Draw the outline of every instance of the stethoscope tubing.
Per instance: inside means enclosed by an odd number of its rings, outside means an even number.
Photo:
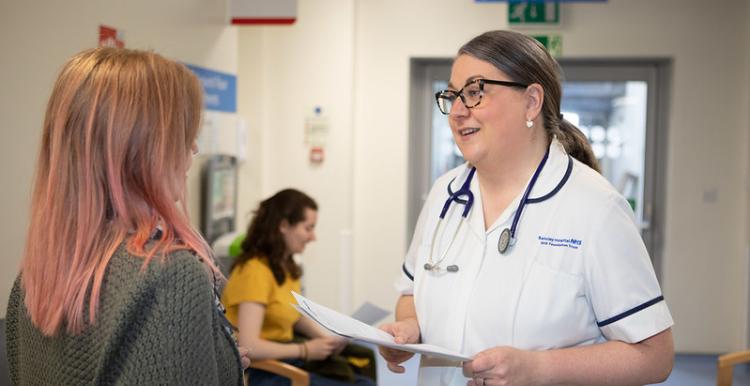
[[[462,218],[465,219],[469,214],[474,202],[474,196],[470,189],[470,185],[476,171],[476,167],[472,167],[465,181],[457,192],[450,194],[443,207],[439,216],[439,222],[442,222],[449,208],[453,201],[459,202],[464,204],[464,210],[462,213]],[[466,196],[466,201],[460,199],[461,196]],[[448,186],[450,187],[450,182]]]
[[[474,196],[470,189],[471,182],[476,171],[476,167],[472,167],[466,179],[458,191],[450,194],[443,207],[439,216],[435,231],[432,237],[430,248],[429,262],[424,265],[425,270],[440,270],[440,264],[446,257],[455,240],[458,233],[469,214],[474,202]],[[453,236],[448,246],[437,261],[433,262],[432,257],[434,253],[435,242],[440,228],[449,209],[453,201],[463,203],[462,196],[466,197],[462,214],[460,221],[454,232]],[[450,272],[456,272],[459,268],[455,265],[446,268]]]
[[[536,169],[527,187],[516,211],[514,217],[511,227],[510,232],[510,241],[511,245],[515,242],[517,229],[520,219],[523,210],[528,202],[528,197],[540,174],[549,157],[549,148],[540,163]]]
[[[441,270],[440,263],[445,259],[466,219],[468,215],[473,207],[474,200],[474,196],[470,189],[470,185],[476,172],[476,167],[472,167],[464,182],[458,190],[454,192],[450,189],[455,178],[448,183],[448,190],[449,196],[442,208],[431,242],[429,262],[424,265],[426,270]],[[572,159],[568,155],[568,166],[565,174],[558,184],[550,193],[538,198],[528,198],[549,157],[550,151],[548,147],[547,151],[537,167],[530,181],[525,190],[514,215],[510,230],[504,228],[503,233],[509,233],[509,245],[514,245],[522,213],[527,203],[535,203],[543,201],[557,193],[569,178],[572,170]],[[464,205],[464,209],[459,223],[448,246],[437,261],[433,262],[432,258],[437,235],[445,217],[451,205],[454,201]],[[458,272],[458,266],[452,264],[447,271],[451,272]],[[502,255],[507,251],[507,244],[502,248],[497,248]]]

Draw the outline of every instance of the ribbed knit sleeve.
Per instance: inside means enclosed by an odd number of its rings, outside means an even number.
[[[243,385],[242,372],[239,355],[222,313],[218,310],[211,277],[194,255],[186,251],[173,252],[163,263],[157,256],[144,271],[142,258],[129,255],[122,246],[109,262],[102,287],[96,323],[86,327],[83,333],[71,336],[63,331],[53,337],[46,337],[31,323],[23,301],[23,290],[18,279],[10,295],[6,320],[7,347],[12,383],[20,385]]]

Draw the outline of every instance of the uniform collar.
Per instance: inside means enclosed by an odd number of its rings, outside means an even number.
[[[535,199],[547,195],[554,190],[565,176],[567,171],[569,158],[562,144],[554,137],[550,144],[549,151],[549,157],[536,182],[529,196],[530,199]]]
[[[535,203],[536,199],[554,195],[560,184],[567,179],[569,158],[563,145],[554,137],[549,146],[549,156],[536,181],[529,195],[530,202],[526,202],[527,209]],[[530,175],[523,188],[494,223],[485,231],[484,224],[482,200],[478,178],[473,179],[470,186],[475,198],[474,205],[469,216],[470,227],[477,236],[484,240],[487,235],[499,227],[509,227],[518,208],[522,196],[531,179]],[[457,180],[463,181],[468,175],[471,166],[467,164],[465,170]]]

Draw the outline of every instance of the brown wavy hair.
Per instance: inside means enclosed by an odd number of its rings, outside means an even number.
[[[242,254],[235,259],[232,269],[243,264],[253,258],[267,258],[271,270],[278,285],[283,285],[287,273],[294,279],[299,279],[302,275],[302,268],[293,260],[292,255],[288,253],[285,241],[280,229],[282,222],[286,221],[291,227],[305,220],[305,209],[317,210],[318,206],[314,200],[303,192],[293,189],[284,189],[266,200],[262,201],[254,213],[254,217],[248,228],[245,238],[241,245]]]
[[[550,141],[555,135],[568,154],[595,170],[600,171],[598,162],[584,134],[574,125],[563,118],[560,112],[562,92],[560,67],[556,60],[552,57],[542,44],[532,37],[514,31],[498,30],[486,32],[474,38],[459,49],[458,55],[467,55],[488,62],[510,77],[512,81],[525,84],[540,84],[544,91],[544,99],[542,109],[544,128]]]

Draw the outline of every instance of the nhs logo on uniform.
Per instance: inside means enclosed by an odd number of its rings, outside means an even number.
[[[579,249],[582,245],[582,240],[577,239],[573,238],[563,238],[547,236],[539,235],[538,238],[540,245],[544,246],[559,247],[565,247],[573,249]]]

